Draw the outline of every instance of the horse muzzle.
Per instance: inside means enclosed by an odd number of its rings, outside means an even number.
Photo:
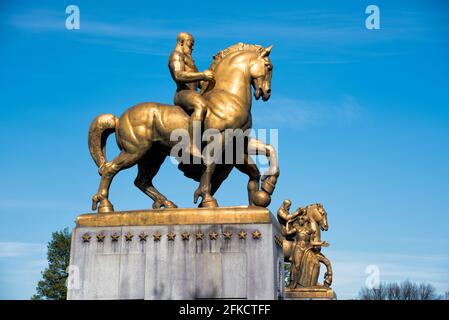
[[[269,100],[271,96],[271,89],[268,89],[267,91],[263,93],[263,95],[262,100],[265,101]]]

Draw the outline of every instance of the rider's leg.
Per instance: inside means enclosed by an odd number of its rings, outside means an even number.
[[[176,93],[174,100],[175,104],[183,108],[185,112],[189,114],[190,118],[188,132],[189,136],[190,148],[187,148],[187,151],[195,157],[199,159],[202,158],[200,149],[201,141],[201,128],[205,113],[206,109],[206,100],[197,92],[193,90],[183,90]]]
[[[193,156],[200,158],[203,156],[201,156],[202,126],[206,110],[206,104],[205,99],[201,97],[201,99],[195,99],[194,111],[191,116],[189,127],[190,140],[191,144],[191,148],[190,150]]]
[[[190,154],[198,159],[202,158],[201,150],[202,134],[202,125],[206,109],[206,102],[204,98],[196,92],[193,92],[189,97],[188,103],[192,106],[193,111],[190,118],[189,125],[190,146],[189,150]]]

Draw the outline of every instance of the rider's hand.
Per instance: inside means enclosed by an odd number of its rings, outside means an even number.
[[[203,73],[204,75],[205,81],[209,81],[214,79],[214,75],[213,71],[209,70],[205,70]]]

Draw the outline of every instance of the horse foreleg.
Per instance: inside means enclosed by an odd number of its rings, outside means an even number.
[[[256,139],[250,138],[247,144],[247,151],[248,155],[264,155],[268,157],[269,163],[269,168],[264,174],[261,179],[262,183],[261,187],[262,191],[254,193],[257,195],[255,198],[256,205],[259,205],[264,207],[268,206],[271,200],[271,195],[273,194],[277,181],[279,174],[279,168],[276,154],[276,150],[270,145]]]
[[[253,155],[264,155],[268,157],[269,163],[269,167],[262,178],[263,181],[267,176],[273,176],[278,177],[280,173],[279,170],[278,162],[275,148],[272,146],[254,138],[249,138],[247,146],[248,150],[248,154]]]
[[[333,276],[332,268],[330,260],[321,253],[317,254],[318,261],[322,262],[326,267],[326,272],[324,276],[324,286],[328,287],[332,284]]]
[[[255,205],[254,201],[254,197],[257,191],[259,191],[260,176],[260,172],[256,165],[248,154],[244,154],[244,164],[236,164],[236,168],[241,172],[247,175],[249,179],[247,186],[248,196],[249,205]]]
[[[197,203],[199,197],[203,198],[200,205],[202,207],[218,207],[218,204],[215,198],[211,194],[211,180],[215,170],[216,164],[212,163],[207,165],[201,177],[199,187],[195,190],[194,195],[194,203]]]
[[[211,181],[214,175],[217,163],[221,163],[221,159],[223,154],[224,138],[224,133],[222,132],[220,133],[215,133],[208,138],[212,138],[203,150],[203,159],[205,162],[205,168],[201,176],[200,181],[199,187],[195,190],[194,195],[194,203],[196,204],[200,196],[202,199],[200,206],[203,207],[218,207],[218,204],[215,198],[211,195],[212,189]]]

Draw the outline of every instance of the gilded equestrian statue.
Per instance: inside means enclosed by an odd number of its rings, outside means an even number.
[[[89,128],[88,143],[91,155],[97,166],[101,178],[98,191],[92,198],[92,209],[101,213],[114,211],[113,206],[109,199],[109,189],[114,176],[120,171],[138,164],[138,173],[134,184],[153,200],[153,208],[172,208],[177,206],[157,190],[153,183],[153,179],[164,161],[178,141],[171,139],[173,132],[182,129],[190,133],[191,118],[180,106],[151,102],[144,102],[127,109],[119,118],[111,114],[103,114],[96,117]],[[204,115],[204,130],[213,129],[217,132],[213,141],[222,145],[225,151],[225,130],[247,130],[252,128],[251,108],[252,104],[252,87],[255,99],[269,100],[271,93],[271,80],[273,67],[269,56],[273,46],[265,47],[257,45],[239,43],[222,50],[217,54],[209,68],[211,72],[203,79],[209,83],[204,85],[201,93],[207,103],[207,109]],[[265,207],[269,205],[279,174],[276,152],[272,146],[256,139],[247,137],[244,141],[243,162],[223,164],[218,161],[203,161],[199,164],[192,164],[180,161],[179,167],[187,177],[200,181],[194,193],[194,204],[201,197],[200,207],[217,207],[218,204],[213,195],[234,167],[249,176],[249,180],[247,185],[249,204]],[[114,132],[120,154],[110,161],[106,160],[106,145],[107,137]],[[263,154],[268,157],[270,168],[262,177],[256,165],[250,157],[256,154]],[[215,160],[222,155],[214,155]]]

